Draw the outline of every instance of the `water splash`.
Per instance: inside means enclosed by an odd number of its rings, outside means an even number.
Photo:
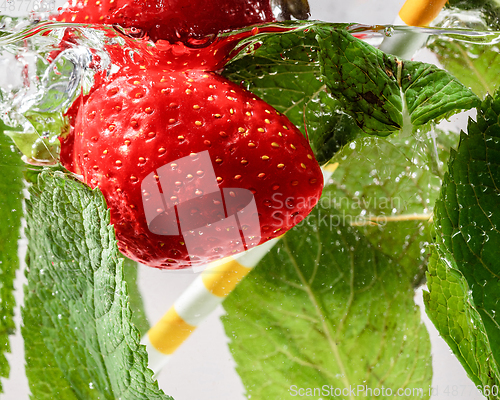
[[[44,165],[56,163],[58,159],[58,136],[64,133],[67,128],[67,121],[64,115],[79,94],[88,92],[93,85],[94,75],[98,70],[105,71],[110,68],[109,56],[102,45],[107,42],[115,41],[118,35],[106,36],[106,30],[97,30],[86,27],[70,27],[66,24],[49,22],[28,24],[23,20],[16,21],[12,18],[4,18],[4,25],[15,29],[9,33],[2,31],[0,38],[0,56],[9,78],[0,82],[0,111],[2,120],[8,132],[24,155],[27,162]],[[94,61],[99,58],[98,66]]]
[[[38,164],[56,163],[58,159],[57,138],[68,130],[69,121],[66,115],[70,106],[78,96],[89,94],[96,80],[111,76],[127,58],[130,63],[158,63],[158,56],[175,60],[171,68],[176,68],[189,62],[190,67],[218,70],[229,61],[254,52],[261,44],[260,35],[275,32],[285,32],[300,28],[307,29],[308,25],[303,23],[271,24],[243,29],[234,33],[226,33],[175,43],[160,40],[155,43],[143,39],[141,32],[136,29],[97,25],[54,22],[40,22],[39,17],[26,18],[0,17],[0,64],[5,72],[0,80],[0,117],[8,132],[25,155],[25,160]],[[375,45],[389,34],[393,36],[416,31],[469,43],[497,44],[500,40],[500,33],[474,30],[467,28],[417,28],[390,26],[370,26],[355,24],[347,25],[336,25],[345,28],[354,35]],[[120,63],[116,63],[116,56],[122,59]]]
[[[58,138],[69,130],[70,107],[79,96],[89,94],[96,81],[105,79],[127,65],[156,65],[164,62],[164,69],[201,68],[214,71],[220,69],[227,61],[244,48],[248,48],[248,43],[238,45],[241,40],[260,34],[260,29],[244,29],[234,34],[223,34],[202,39],[190,39],[183,43],[172,43],[160,40],[155,43],[134,36],[135,30],[103,26],[54,22],[33,23],[28,20],[3,17],[0,34],[0,59],[9,79],[0,80],[0,114],[8,133],[25,156],[25,161],[42,166],[58,162]],[[269,24],[263,30],[269,32],[294,29]]]

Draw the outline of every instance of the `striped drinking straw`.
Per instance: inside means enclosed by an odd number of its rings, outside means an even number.
[[[421,27],[428,26],[438,15],[448,0],[407,0],[399,12],[399,17],[403,23],[409,26],[417,26]]]
[[[436,18],[448,0],[407,0],[401,9],[393,25],[404,25],[416,27],[426,27]],[[404,34],[400,34],[385,38],[379,48],[386,53],[392,54],[405,59],[411,59],[417,50],[419,50],[426,42],[428,35],[421,32],[405,32]]]
[[[199,275],[181,295],[164,315],[147,333],[142,339],[141,343],[146,345],[149,361],[149,367],[156,375],[160,370],[168,361],[170,357],[177,349],[193,332],[223,301],[234,289],[239,282],[251,271],[278,241],[280,237],[268,241],[243,253],[214,262],[210,263],[206,269]],[[326,185],[339,163],[334,163],[323,167],[324,181]]]

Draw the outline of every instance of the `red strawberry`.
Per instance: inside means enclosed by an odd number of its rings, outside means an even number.
[[[167,0],[163,1],[155,0],[78,0],[63,10],[54,19],[65,22],[115,24],[128,28],[134,27],[142,30],[153,40],[163,39],[173,42],[202,38],[208,35],[265,22],[270,22],[275,20],[268,0],[217,0],[203,1]]]
[[[93,187],[99,187],[107,200],[121,251],[129,257],[157,268],[179,268],[202,264],[244,250],[282,234],[304,218],[318,201],[323,184],[321,171],[305,138],[286,118],[256,96],[212,72],[196,71],[167,71],[157,66],[139,66],[127,65],[107,83],[96,88],[79,106],[73,134],[62,143],[61,160],[67,168],[83,175],[83,181]]]

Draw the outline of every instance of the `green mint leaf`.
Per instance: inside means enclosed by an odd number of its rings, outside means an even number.
[[[401,61],[380,51],[351,35],[348,25],[313,22],[295,22],[280,25],[292,29],[287,32],[261,34],[242,42],[243,51],[229,63],[223,73],[229,80],[242,84],[288,117],[309,139],[312,148],[320,163],[327,161],[347,143],[366,134],[384,136],[403,129],[410,132],[432,121],[448,117],[460,110],[472,108],[478,104],[479,99],[456,79],[446,72],[428,64],[409,61]]]
[[[492,349],[480,314],[475,306],[469,285],[457,266],[452,255],[447,253],[441,254],[433,247],[428,267],[427,282],[428,292],[424,291],[424,298],[427,314],[437,328],[441,336],[448,344],[455,355],[461,363],[469,376],[476,386],[493,387],[500,381],[500,373],[495,359],[491,357]]]
[[[362,133],[351,118],[342,111],[340,102],[331,95],[326,89],[325,83],[321,81],[321,75],[318,59],[319,46],[316,37],[315,25],[325,25],[335,29],[344,25],[303,22],[302,23],[284,24],[285,27],[295,27],[294,31],[275,33],[266,33],[259,35],[257,39],[251,39],[244,52],[225,68],[223,75],[234,82],[241,83],[249,90],[256,94],[289,118],[292,123],[308,136],[311,147],[320,163],[328,161],[336,151]]]
[[[44,171],[38,175],[38,183],[30,187],[30,198],[27,202],[28,269],[22,332],[25,342],[26,370],[33,398],[40,399],[172,399],[162,393],[152,378],[152,373],[147,367],[147,355],[144,347],[139,345],[139,332],[131,322],[131,312],[128,302],[127,287],[123,277],[123,259],[118,251],[113,227],[109,225],[109,212],[101,192],[89,188],[57,171]]]
[[[478,105],[479,100],[475,94],[447,72],[432,65],[419,62],[401,60],[386,54],[364,42],[355,38],[346,31],[317,28],[317,37],[320,49],[319,54],[321,70],[328,88],[334,97],[339,99],[347,113],[354,117],[359,127],[367,134],[382,136],[386,136],[403,128],[409,132],[432,121],[436,121],[447,117],[461,110],[466,110]]]
[[[123,265],[124,274],[124,278],[127,283],[128,289],[130,307],[132,311],[132,323],[138,328],[141,335],[146,334],[150,327],[146,314],[141,294],[139,290],[137,279],[138,275],[138,263],[125,257]]]
[[[441,177],[432,171],[439,168],[436,164],[436,158],[447,162],[449,153],[443,144],[459,134],[441,132],[437,137],[436,143],[424,132],[417,136],[405,137],[395,135],[387,138],[369,137],[357,139],[337,153],[331,161],[340,163],[331,178],[329,185],[325,187],[321,205],[330,204],[342,214],[342,218],[346,223],[357,226],[371,244],[390,257],[402,267],[410,281],[416,286],[423,280],[428,258],[426,247],[432,239],[431,232],[432,224],[431,220],[433,208],[441,187]]]
[[[456,9],[463,11],[479,11],[484,19],[493,30],[498,30],[500,27],[500,3],[496,0],[448,0],[445,6],[449,8]]]
[[[454,351],[464,352],[458,356],[475,382],[488,382],[493,378],[498,386],[498,364],[500,360],[500,305],[497,298],[500,288],[500,233],[498,229],[500,225],[500,130],[500,98],[492,99],[489,95],[478,110],[477,121],[469,120],[468,134],[462,133],[458,151],[452,152],[448,172],[445,177],[440,198],[435,205],[435,227],[440,258],[429,272],[430,287],[426,305],[431,318]],[[458,340],[461,344],[461,336],[465,341],[463,350],[453,343]],[[482,351],[488,351],[488,359],[484,359]],[[461,332],[456,332],[459,320]],[[469,343],[473,334],[475,343]],[[446,313],[442,308],[448,303]],[[463,313],[472,318],[464,318]]]
[[[485,45],[455,41],[451,40],[437,39],[428,46],[437,56],[440,63],[461,82],[481,98],[484,98],[487,93],[494,94],[500,83],[500,55],[496,49],[493,49],[491,45]]]
[[[300,388],[321,388],[326,385],[332,398],[354,398],[345,394],[359,385],[373,389],[390,388],[395,395],[397,388],[409,389],[407,399],[430,398],[426,390],[431,383],[430,344],[427,332],[420,320],[420,313],[413,301],[414,291],[398,264],[370,244],[356,228],[341,226],[342,215],[332,210],[320,206],[299,226],[288,232],[273,249],[223,303],[227,315],[222,318],[230,343],[230,347],[249,399],[286,399]],[[344,396],[334,396],[336,390],[344,390]]]
[[[13,320],[15,303],[13,291],[16,272],[19,268],[18,249],[18,241],[20,235],[22,211],[23,187],[22,173],[24,166],[19,155],[14,148],[13,143],[3,132],[2,126],[0,126],[0,251],[0,377],[8,378],[10,370],[5,354],[10,351],[9,335],[14,334],[15,324]],[[2,391],[2,384],[0,379],[0,394]]]

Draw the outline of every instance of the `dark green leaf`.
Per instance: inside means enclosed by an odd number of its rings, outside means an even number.
[[[482,8],[486,5],[486,4],[494,2],[490,0],[448,0],[446,5],[448,6],[446,7],[454,7],[459,8],[463,10],[478,10]]]
[[[322,73],[325,79],[325,83],[333,96],[340,100],[345,111],[355,118],[357,124],[365,133],[386,136],[403,128],[409,132],[432,121],[436,121],[449,116],[461,110],[467,110],[477,105],[479,100],[473,92],[465,87],[451,75],[433,65],[411,61],[403,61],[386,54],[364,42],[355,38],[344,30],[332,30],[321,27],[316,30],[319,47],[319,57]]]
[[[230,338],[230,347],[238,366],[237,370],[246,388],[246,395],[252,399],[284,399],[293,394],[295,389],[327,387],[344,391],[362,385],[372,389],[384,387],[395,391],[399,388],[428,388],[431,382],[430,345],[427,332],[420,320],[420,313],[413,301],[413,289],[400,266],[369,243],[356,228],[341,226],[342,216],[329,208],[318,207],[300,226],[290,231],[235,290],[223,304],[228,314],[223,319],[226,332]],[[429,398],[428,392],[416,392],[404,398],[411,399]]]
[[[13,292],[16,273],[19,267],[18,250],[18,240],[20,236],[22,211],[23,187],[22,173],[24,166],[10,139],[3,132],[2,126],[0,126],[0,157],[1,161],[0,168],[0,377],[8,377],[10,369],[5,354],[10,351],[9,336],[15,331],[15,325],[13,320],[15,301]],[[0,394],[2,391],[2,385],[0,380]]]
[[[340,103],[327,92],[325,84],[321,80],[318,56],[319,49],[314,27],[322,23],[309,23],[293,24],[298,30],[276,34],[263,34],[258,36],[258,46],[252,41],[245,53],[227,66],[223,73],[226,77],[238,83],[243,83],[246,88],[256,94],[288,117],[303,133],[308,135],[312,149],[320,163],[327,161],[344,145],[362,133],[349,116],[342,112]],[[346,25],[324,24],[332,29]]]
[[[98,190],[94,191],[59,172],[45,171],[38,176],[38,184],[31,187],[30,194],[31,198],[27,203],[28,269],[22,332],[25,340],[26,368],[33,399],[168,399],[153,380],[151,371],[147,369],[147,355],[144,347],[139,345],[139,332],[131,322],[131,314],[126,287],[123,277],[123,259],[118,252],[113,227],[109,225],[109,215],[104,199]]]
[[[224,75],[235,82],[242,84],[284,114],[307,135],[317,158],[320,163],[327,161],[344,145],[365,134],[385,136],[403,128],[409,132],[433,120],[439,120],[463,109],[468,109],[477,105],[479,99],[468,89],[446,72],[434,66],[418,62],[400,61],[392,56],[388,56],[366,43],[351,36],[348,25],[313,22],[282,25],[292,30],[284,33],[264,33],[248,40],[244,49],[225,69]]]
[[[474,381],[484,383],[493,380],[499,385],[498,364],[500,360],[500,303],[497,298],[500,291],[500,145],[500,100],[488,96],[478,111],[477,122],[469,121],[468,134],[462,133],[458,151],[452,153],[447,174],[444,180],[440,198],[435,204],[435,223],[440,261],[432,263],[429,278],[431,285],[426,305],[431,318],[454,351],[460,351],[458,356]],[[464,346],[456,349],[461,342],[464,337]]]

